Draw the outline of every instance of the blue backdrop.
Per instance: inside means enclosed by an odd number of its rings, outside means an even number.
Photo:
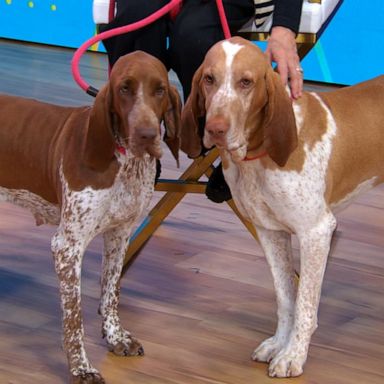
[[[358,0],[345,0],[310,54],[303,61],[306,79],[343,84],[353,84],[380,75],[384,73],[384,46],[383,42],[384,34],[384,0],[376,0],[362,1]]]
[[[378,75],[383,73],[384,48],[383,44],[384,28],[382,21],[384,14],[384,0],[372,0],[368,1],[354,0],[345,0],[320,40],[313,49],[303,61],[306,80],[311,80],[342,84],[352,84]],[[0,0],[0,37],[75,48],[94,35],[95,27],[92,21],[92,0]],[[94,47],[95,50],[103,47]]]

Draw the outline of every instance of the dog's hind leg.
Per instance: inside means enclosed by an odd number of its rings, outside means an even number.
[[[125,254],[128,248],[129,238],[132,228],[132,224],[128,223],[111,229],[104,233],[104,245],[103,266],[101,283],[102,287],[102,291],[100,307],[100,313],[102,317],[102,332],[108,344],[109,349],[116,354],[122,356],[126,356],[143,355],[144,351],[141,345],[135,338],[131,336],[130,332],[124,329],[121,324],[118,312],[120,285],[119,283]]]

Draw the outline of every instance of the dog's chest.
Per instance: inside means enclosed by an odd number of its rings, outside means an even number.
[[[115,182],[110,191],[110,202],[107,217],[107,221],[116,222],[124,221],[130,218],[135,219],[143,212],[148,205],[153,193],[156,168],[154,159],[147,156],[143,159],[129,159],[123,163],[117,176]]]
[[[154,189],[155,169],[155,160],[148,156],[138,159],[126,156],[119,157],[120,167],[113,184],[110,188],[96,190],[88,187],[80,191],[71,191],[65,180],[65,176],[62,175],[65,202],[63,204],[63,211],[62,216],[67,222],[71,222],[75,226],[79,226],[79,231],[83,232],[88,231],[92,236],[103,232],[109,228],[128,222],[133,223],[142,213],[148,205]]]
[[[284,230],[292,233],[296,233],[313,224],[326,209],[326,204],[324,197],[325,185],[318,173],[318,169],[313,170],[309,179],[306,174],[300,175],[296,172],[290,172],[278,170],[266,170],[259,161],[255,163],[238,166],[232,163],[225,173],[225,177],[231,189],[234,200],[242,214],[254,223],[270,230]]]
[[[272,200],[266,196],[264,173],[261,169],[257,171],[252,167],[244,167],[241,169],[231,162],[229,168],[224,171],[225,178],[231,190],[232,195],[237,207],[243,216],[254,223],[266,228],[276,230],[290,230],[288,225],[285,224],[285,219],[280,214],[276,215],[276,207],[274,199]]]

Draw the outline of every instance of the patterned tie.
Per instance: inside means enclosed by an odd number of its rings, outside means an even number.
[[[255,21],[254,21],[257,28],[259,28],[273,12],[274,8],[274,1],[268,0],[254,0],[255,6]]]

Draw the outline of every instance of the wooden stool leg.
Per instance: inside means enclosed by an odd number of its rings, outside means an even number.
[[[259,241],[257,233],[252,223],[244,218],[238,210],[233,200],[231,198],[227,203],[245,226],[255,239],[257,241]]]
[[[178,180],[168,184],[159,179],[160,188],[156,187],[155,190],[163,190],[167,191],[166,193],[151,211],[134,233],[131,239],[130,245],[125,257],[124,264],[123,273],[128,269],[135,259],[139,251],[146,242],[169,214],[182,199],[186,193],[203,193],[206,187],[202,188],[198,181],[202,175],[206,174],[209,169],[218,156],[218,151],[214,148],[204,156],[197,158],[193,162],[181,176]]]
[[[137,229],[131,238],[129,249],[125,256],[124,262],[123,273],[126,271],[133,262],[143,246],[149,239],[164,220],[187,193],[167,192],[154,208],[150,212]]]
[[[313,47],[313,44],[311,43],[298,43],[297,45],[297,49],[299,57],[300,57],[300,62],[306,56]]]

